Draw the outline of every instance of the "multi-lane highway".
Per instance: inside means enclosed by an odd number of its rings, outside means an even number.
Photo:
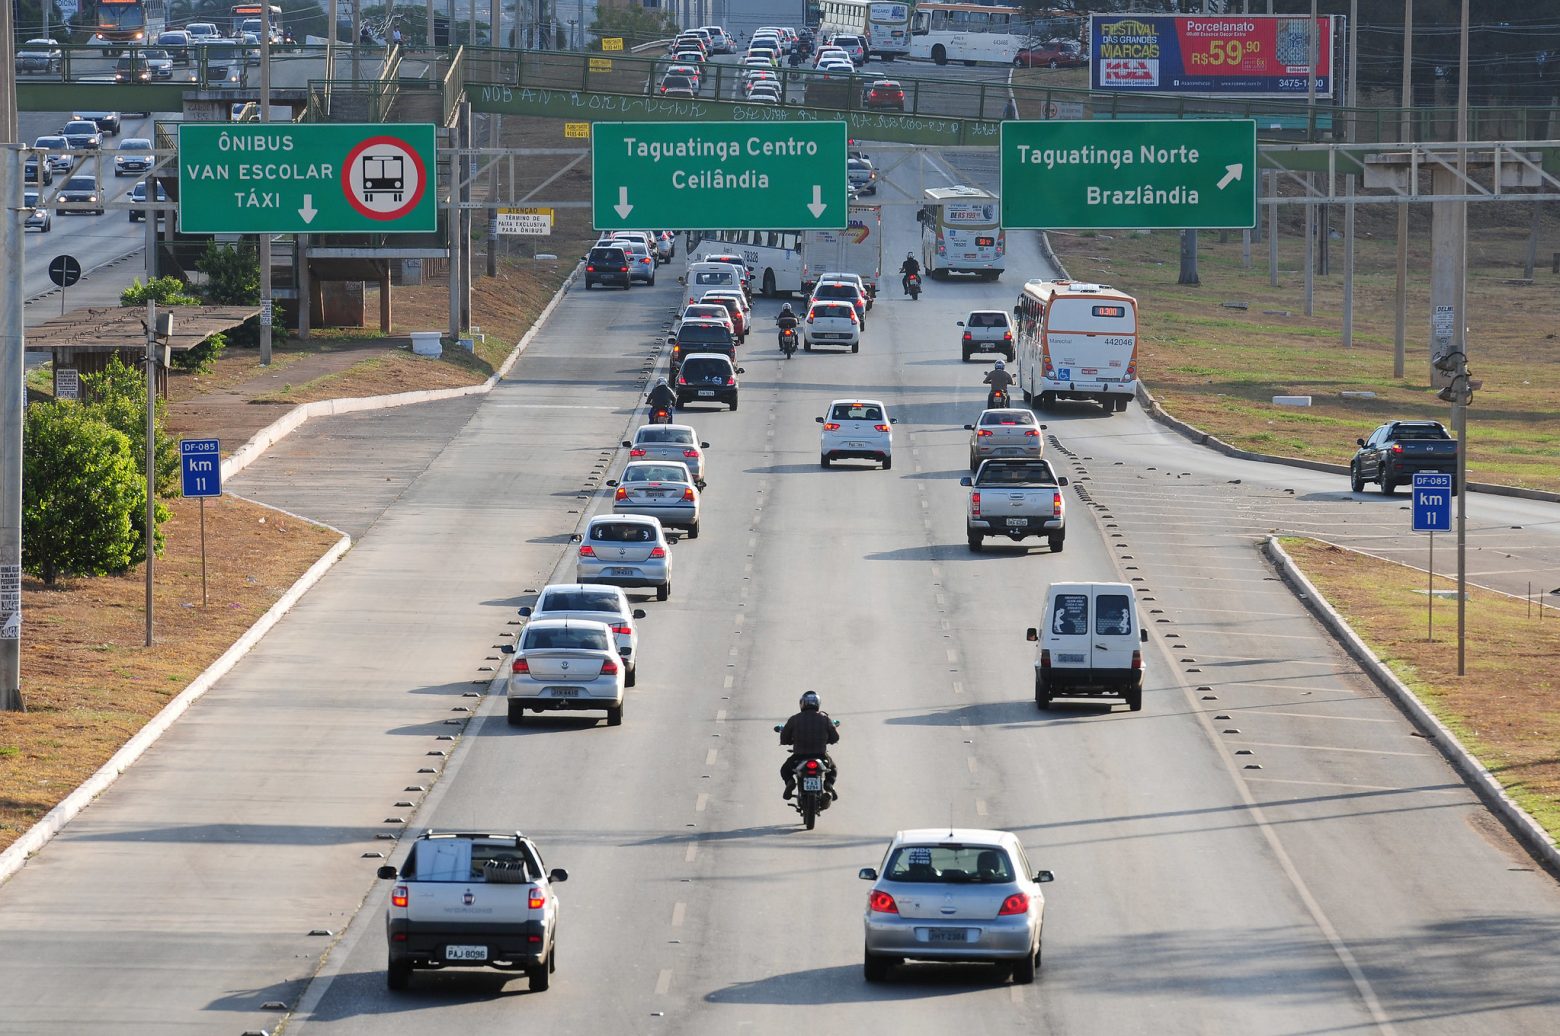
[[[744,346],[741,411],[685,414],[712,446],[701,538],[677,544],[674,598],[644,604],[641,671],[621,728],[567,716],[508,727],[501,699],[481,698],[518,606],[548,579],[572,578],[566,535],[598,508],[679,287],[572,293],[505,383],[486,398],[311,423],[247,471],[234,489],[351,530],[359,544],[275,631],[144,759],[0,892],[0,1032],[276,1030],[415,1034],[526,1025],[548,1032],[929,1031],[1550,1033],[1560,1027],[1560,892],[1260,561],[1253,544],[1269,527],[1324,531],[1345,519],[1390,536],[1397,503],[1347,497],[1337,477],[1231,460],[1193,446],[1133,409],[1112,418],[1086,403],[1047,412],[1050,455],[1072,479],[1066,552],[963,544],[965,424],[982,408],[981,365],[959,363],[955,322],[971,308],[1009,306],[1019,280],[1048,272],[1033,237],[1014,234],[1002,283],[933,282],[918,303],[884,292],[858,354],[802,353],[786,362],[764,332]],[[494,972],[419,973],[406,994],[386,990],[380,850],[400,860],[390,836],[424,827],[525,829],[553,867],[566,867],[558,974],[544,995]],[[862,866],[874,866],[894,829],[947,823],[1012,829],[1050,870],[1044,966],[1037,985],[1017,987],[978,967],[910,966],[882,987],[861,979]],[[1053,579],[1136,581],[1152,634],[1143,712],[1034,708],[1027,627]],[[780,798],[775,725],[811,687],[842,725],[840,802],[806,833]],[[882,398],[896,417],[894,470],[817,463],[817,415],[845,395]],[[1555,556],[1555,508],[1474,496],[1475,523]],[[892,255],[913,246],[908,209],[885,219]]]

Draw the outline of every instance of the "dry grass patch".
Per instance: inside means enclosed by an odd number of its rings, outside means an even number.
[[[1449,419],[1449,408],[1429,390],[1427,345],[1430,313],[1428,219],[1412,218],[1406,376],[1393,379],[1395,216],[1381,207],[1361,208],[1356,256],[1354,346],[1341,347],[1343,242],[1333,241],[1332,274],[1315,277],[1314,317],[1304,317],[1303,246],[1295,220],[1281,215],[1279,287],[1269,287],[1266,243],[1254,246],[1252,270],[1242,269],[1240,233],[1202,232],[1199,245],[1200,286],[1178,286],[1178,241],[1176,232],[1052,234],[1053,244],[1073,278],[1108,282],[1137,296],[1141,304],[1142,376],[1167,410],[1226,441],[1261,452],[1347,464],[1356,440],[1388,418]],[[1560,491],[1560,279],[1541,267],[1532,286],[1506,284],[1521,275],[1530,213],[1515,207],[1474,206],[1470,206],[1470,365],[1484,384],[1469,414],[1471,479]],[[1311,395],[1314,405],[1304,409],[1274,406],[1272,395]],[[1560,239],[1559,211],[1541,226],[1541,242]],[[1374,400],[1343,399],[1344,389],[1376,392]],[[1224,308],[1224,302],[1244,302],[1246,309]]]
[[[1284,539],[1284,548],[1332,605],[1369,646],[1495,776],[1506,790],[1555,837],[1560,834],[1560,673],[1560,610],[1531,608],[1526,602],[1482,589],[1471,590],[1466,609],[1467,676],[1457,676],[1455,600],[1435,600],[1435,642],[1427,641],[1427,576],[1424,572],[1312,540]],[[1436,579],[1436,590],[1456,590],[1453,580]]]
[[[166,551],[155,564],[155,644],[144,646],[144,567],[118,577],[64,580],[52,587],[24,579],[22,684],[27,713],[0,713],[0,850],[6,847],[101,765],[195,677],[227,650],[340,536],[326,529],[234,497],[221,497],[206,504],[210,606],[202,606],[198,500],[167,500],[173,516],[164,524]]]

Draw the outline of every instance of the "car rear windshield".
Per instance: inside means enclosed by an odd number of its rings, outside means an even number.
[[[1056,597],[1055,610],[1052,618],[1051,631],[1055,635],[1080,636],[1088,634],[1089,599],[1087,594],[1077,593],[1059,593]]]
[[[859,420],[881,422],[883,418],[881,406],[865,404],[836,404],[832,410],[831,416],[833,420]]]
[[[1000,464],[988,462],[983,467],[978,477],[982,485],[1055,485],[1055,477],[1048,465],[1042,462],[1025,465]]]
[[[821,284],[816,290],[815,295],[822,298],[841,299],[855,299],[858,294],[857,288],[844,284]]]
[[[443,881],[466,883],[485,880],[488,862],[519,864],[525,869],[524,880],[536,881],[541,875],[540,864],[525,847],[509,842],[486,842],[474,839],[433,838],[417,840],[412,854],[401,872],[401,877],[424,882]]]
[[[678,330],[678,342],[685,343],[716,344],[730,345],[733,336],[723,325],[711,324],[699,324],[685,324]]]
[[[1447,432],[1439,426],[1431,425],[1398,425],[1394,432],[1394,438],[1398,440],[1446,440],[1450,438]]]
[[[701,318],[726,321],[730,319],[729,310],[722,304],[709,303],[689,306],[684,312],[683,317],[684,321]]]
[[[712,270],[698,271],[694,276],[694,283],[700,285],[728,285],[733,283],[735,275],[733,271],[726,269],[721,270]]]
[[[585,611],[618,613],[622,611],[622,600],[616,593],[586,590],[551,590],[545,592],[536,607],[536,611]]]
[[[657,538],[654,529],[647,525],[635,523],[603,523],[592,526],[589,537],[596,542],[642,543],[654,542]]]
[[[594,264],[615,263],[620,264],[626,262],[626,256],[623,250],[619,248],[601,248],[591,250],[589,261]]]
[[[997,311],[995,312],[975,312],[970,314],[966,325],[973,328],[978,327],[989,328],[1010,326],[1006,312]]]
[[[1029,425],[1035,424],[1035,419],[1032,413],[1016,410],[1011,411],[986,412],[981,417],[980,424],[984,426]]]
[[[96,186],[96,181],[94,177],[90,176],[76,176],[70,178],[66,184],[64,190],[69,191],[88,191],[95,190]]]
[[[894,851],[884,869],[884,878],[890,881],[912,883],[960,884],[1001,884],[1015,882],[1015,872],[1007,852],[997,846],[939,845],[901,846]]]
[[[683,428],[668,428],[648,427],[640,430],[637,435],[637,443],[662,443],[684,445],[690,445],[694,442],[692,430]]]
[[[607,635],[605,630],[563,627],[533,627],[527,629],[522,645],[522,650],[539,649],[561,649],[608,650]]]
[[[689,475],[685,467],[680,465],[659,465],[639,464],[628,466],[621,480],[622,483],[637,482],[671,482],[684,483],[689,481]]]
[[[852,311],[849,305],[841,304],[839,305],[818,305],[813,307],[812,315],[816,317],[829,318],[849,319]]]
[[[730,377],[733,373],[729,364],[721,360],[712,358],[693,358],[683,363],[680,372],[680,376],[690,381],[701,379],[715,378],[724,379]]]

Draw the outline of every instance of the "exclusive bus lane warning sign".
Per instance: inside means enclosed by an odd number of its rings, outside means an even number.
[[[194,233],[303,233],[358,232],[397,233],[431,232],[437,229],[435,128],[430,124],[184,124],[179,127],[179,217],[182,230]]]

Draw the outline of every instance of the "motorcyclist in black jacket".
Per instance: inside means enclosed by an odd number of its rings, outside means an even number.
[[[795,330],[798,326],[799,320],[789,303],[785,303],[777,317],[777,325],[781,333],[781,338],[783,342],[783,331],[788,328]]]
[[[823,758],[826,767],[825,788],[833,799],[839,798],[833,788],[838,774],[837,767],[828,753],[828,747],[839,741],[838,731],[826,712],[821,711],[819,695],[811,689],[802,695],[799,704],[801,710],[788,719],[779,736],[780,744],[791,746],[792,752],[780,769],[785,785],[783,799],[790,800],[795,792],[795,768],[806,758]]]
[[[1006,370],[1003,361],[997,360],[993,370],[987,373],[983,379],[983,383],[991,386],[988,396],[987,405],[988,409],[997,406],[997,392],[1006,393],[1015,382],[1014,377]]]
[[[912,274],[919,277],[921,270],[920,264],[913,253],[907,253],[906,258],[902,264],[899,271],[902,275],[902,287],[906,294],[909,295],[909,280]]]
[[[675,392],[668,383],[665,377],[658,379],[656,384],[651,388],[646,400],[649,407],[652,412],[663,407],[669,411],[674,409],[677,402],[677,397]]]

